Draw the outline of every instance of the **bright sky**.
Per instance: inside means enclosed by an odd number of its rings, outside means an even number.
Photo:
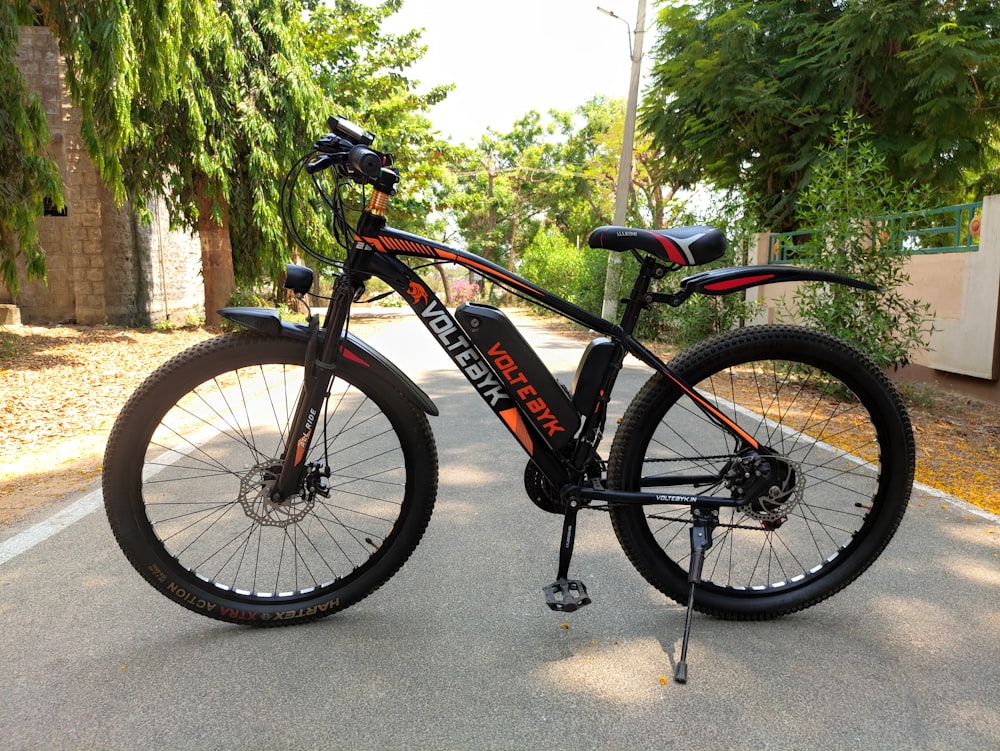
[[[429,114],[436,129],[454,141],[474,144],[488,126],[499,132],[508,132],[515,121],[532,109],[544,115],[551,109],[572,110],[597,93],[620,98],[627,97],[631,65],[627,29],[635,25],[638,0],[505,0],[501,2],[477,2],[473,0],[405,0],[401,11],[386,22],[385,27],[390,32],[424,28],[422,38],[428,49],[424,59],[411,70],[411,77],[420,81],[420,90],[453,82],[457,87]],[[648,1],[644,47],[647,53],[655,37],[649,31],[655,14],[653,3]],[[626,20],[628,25],[597,10],[598,4]]]

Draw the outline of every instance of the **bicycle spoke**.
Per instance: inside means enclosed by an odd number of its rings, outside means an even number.
[[[164,416],[148,448],[144,468],[146,513],[161,542],[182,565],[223,589],[272,597],[313,590],[348,575],[374,555],[389,536],[399,517],[406,488],[405,468],[396,433],[377,406],[362,393],[336,380],[326,410],[322,434],[310,448],[310,461],[330,462],[329,499],[313,495],[275,504],[264,496],[268,467],[279,467],[285,443],[284,432],[298,393],[298,381],[289,377],[290,366],[258,366],[209,379]],[[213,500],[199,500],[210,488]]]
[[[652,583],[684,603],[689,597],[688,569],[692,558],[691,524],[710,518],[711,545],[698,551],[703,555],[695,607],[723,614],[774,614],[795,609],[798,595],[769,599],[770,595],[799,590],[845,566],[862,571],[880,550],[877,539],[861,555],[855,552],[877,519],[897,520],[905,507],[908,433],[904,414],[882,375],[826,336],[789,327],[767,327],[744,333],[737,331],[696,347],[673,364],[698,395],[760,444],[753,448],[737,443],[732,434],[667,379],[652,378],[626,412],[609,461],[608,479],[611,487],[703,499],[691,509],[612,507],[616,533],[637,566]],[[893,495],[886,497],[886,452],[903,474]],[[830,585],[827,596],[849,579],[845,576]],[[859,396],[850,383],[862,383],[868,394]],[[891,430],[898,438],[895,446],[885,438]],[[779,356],[761,356],[766,349]],[[703,481],[715,475],[718,484]],[[710,605],[696,603],[708,596]]]

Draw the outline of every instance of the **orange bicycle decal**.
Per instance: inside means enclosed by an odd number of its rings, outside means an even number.
[[[415,304],[421,301],[425,303],[429,303],[427,289],[416,282],[410,282],[406,294],[410,297],[411,301]]]
[[[526,290],[533,293],[536,291],[530,284],[523,280],[506,272],[501,268],[479,262],[476,258],[461,254],[442,246],[432,245],[386,234],[371,238],[360,238],[373,247],[377,252],[398,252],[416,256],[424,256],[457,263],[473,268],[488,276],[495,277],[503,282]]]
[[[528,429],[521,416],[516,408],[509,408],[499,413],[500,416],[516,438],[530,455],[533,455],[533,442]]]

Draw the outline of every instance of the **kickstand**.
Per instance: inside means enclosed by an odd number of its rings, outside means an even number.
[[[572,612],[590,603],[586,588],[582,581],[567,579],[569,568],[574,546],[577,515],[579,505],[577,499],[572,499],[568,502],[565,514],[559,554],[559,567],[556,581],[543,589],[548,607],[553,610],[564,612]]]
[[[718,523],[718,511],[714,509],[704,509],[696,506],[692,510],[692,525],[690,530],[691,546],[691,556],[688,576],[689,592],[680,657],[674,675],[675,682],[683,684],[687,682],[687,653],[690,637],[696,588],[700,582],[706,551],[712,547],[712,531]]]

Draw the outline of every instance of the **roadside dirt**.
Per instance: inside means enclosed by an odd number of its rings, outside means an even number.
[[[213,333],[200,329],[165,332],[104,327],[20,327],[0,331],[0,401],[4,406],[0,432],[0,527],[44,505],[98,486],[104,444],[117,413],[130,393],[158,363]]]
[[[185,329],[166,332],[108,327],[21,327],[0,330],[0,402],[4,407],[0,430],[0,529],[47,504],[99,486],[103,448],[114,419],[130,393],[160,363],[193,344],[219,333],[203,329]],[[1000,405],[988,404],[932,390],[907,387],[905,391],[916,435],[918,454],[917,480],[1000,514]]]

